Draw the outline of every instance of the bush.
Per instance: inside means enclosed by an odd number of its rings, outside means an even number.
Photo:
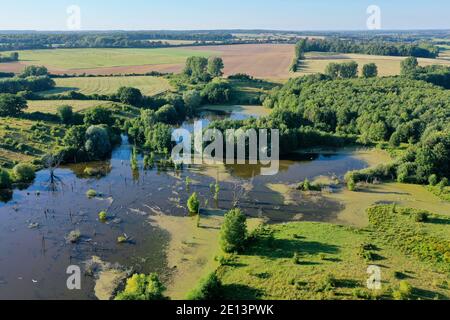
[[[220,238],[221,242],[221,246],[224,251],[228,253],[239,251],[243,249],[246,239],[247,235],[246,216],[242,213],[240,209],[233,209],[224,215],[224,221],[221,228]]]
[[[104,222],[107,220],[107,213],[105,211],[101,211],[98,215],[99,221]]]
[[[13,173],[14,179],[18,182],[28,183],[32,182],[35,178],[35,170],[33,166],[29,164],[25,163],[23,163],[16,165],[13,169]]]
[[[421,211],[419,212],[414,213],[414,220],[417,222],[424,222],[428,221],[428,213]]]
[[[188,300],[218,300],[222,298],[222,284],[214,271],[205,278],[201,280],[197,288],[196,288],[189,293],[187,297]]]
[[[9,189],[11,188],[12,180],[9,173],[5,170],[0,168],[0,189]]]
[[[164,286],[160,281],[156,273],[153,273],[149,275],[141,274],[135,274],[127,280],[125,289],[116,296],[115,300],[162,300],[166,299],[163,294],[166,288]]]
[[[0,94],[0,115],[1,117],[8,116],[15,116],[19,114],[25,109],[27,108],[27,103],[25,99],[21,97],[13,95],[14,94]]]
[[[187,202],[187,206],[189,211],[189,213],[197,214],[199,213],[199,209],[200,203],[198,199],[197,193],[194,192],[189,198]]]
[[[59,106],[57,109],[57,113],[62,123],[66,124],[70,124],[72,122],[73,116],[73,110],[71,106],[65,105],[63,106]]]
[[[96,190],[92,189],[89,189],[86,193],[86,194],[88,198],[92,198],[97,196],[97,194]]]
[[[354,180],[352,179],[350,179],[347,183],[347,187],[349,191],[356,191],[356,184]]]
[[[393,298],[396,300],[406,300],[411,298],[413,290],[413,288],[407,281],[401,280],[403,281],[400,281],[398,290],[395,290],[393,293]]]

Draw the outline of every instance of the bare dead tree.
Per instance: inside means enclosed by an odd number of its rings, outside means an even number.
[[[233,189],[232,204],[233,208],[236,208],[240,206],[241,201],[248,198],[248,193],[250,192],[253,185],[254,175],[254,171],[251,178],[248,182],[244,183],[237,181],[233,183]]]
[[[57,191],[58,185],[59,184],[63,184],[62,180],[55,174],[56,169],[60,166],[63,160],[63,153],[60,153],[56,155],[49,153],[43,157],[43,162],[44,168],[48,170],[50,175],[48,182],[48,187],[50,191]]]

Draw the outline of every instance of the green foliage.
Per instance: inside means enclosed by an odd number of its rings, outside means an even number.
[[[207,70],[209,74],[213,77],[219,77],[223,75],[223,71],[224,65],[222,58],[218,57],[210,57],[208,61]]]
[[[11,188],[12,180],[10,176],[9,172],[1,168],[0,169],[0,190],[3,189],[9,189]]]
[[[104,159],[111,153],[112,147],[107,127],[100,125],[91,125],[86,131],[84,148],[89,155],[91,159],[95,159],[99,160]]]
[[[99,221],[104,222],[108,221],[107,220],[107,213],[105,211],[101,211],[98,215]]]
[[[191,80],[196,82],[201,81],[207,81],[211,78],[210,77],[207,71],[208,61],[208,59],[203,57],[194,57],[196,56],[187,58],[185,67],[183,73],[188,76]]]
[[[401,62],[401,75],[403,76],[407,76],[413,74],[416,70],[419,65],[418,62],[417,58],[413,57],[409,57],[407,58]]]
[[[152,151],[158,152],[159,153],[163,153],[171,149],[172,143],[172,127],[166,124],[158,123],[151,127],[152,128],[147,128],[145,134],[146,138],[145,147]]]
[[[374,63],[364,64],[362,71],[362,76],[365,78],[370,78],[377,77],[378,73],[378,68],[376,64]]]
[[[337,37],[327,37],[324,39],[307,39],[303,47],[304,52],[309,52],[313,51],[317,52],[350,53],[356,53],[372,55],[399,56],[410,56],[430,58],[436,58],[439,53],[439,47],[424,43],[406,43],[403,41],[396,42],[392,41],[373,41],[373,39],[340,39]]]
[[[231,94],[231,88],[229,82],[226,80],[219,79],[215,79],[215,80],[209,83],[205,86],[201,92],[202,96],[207,103],[216,104],[226,103],[230,100]]]
[[[354,180],[354,178],[353,180],[352,178],[348,180],[347,183],[347,189],[350,191],[356,191],[356,184]]]
[[[59,106],[57,109],[57,114],[59,118],[60,118],[62,123],[66,124],[70,124],[72,122],[73,118],[73,109],[71,106],[65,105],[63,106]]]
[[[13,176],[15,181],[19,182],[28,183],[32,182],[35,178],[36,174],[35,173],[35,168],[30,164],[24,163],[20,163],[15,166],[12,171]]]
[[[157,274],[153,273],[149,275],[141,274],[135,274],[127,280],[126,284],[125,289],[116,296],[115,300],[165,300],[166,298],[163,294],[166,289],[159,279]]]
[[[179,118],[176,110],[174,106],[169,104],[166,104],[156,111],[155,115],[157,119],[157,121],[170,124],[175,124]]]
[[[397,213],[393,212],[391,206],[376,206],[368,209],[367,211],[371,228],[377,231],[381,239],[385,239],[389,244],[399,249],[405,254],[415,256],[423,261],[432,263],[436,266],[448,271],[450,259],[450,242],[442,237],[426,232],[427,224],[417,223],[415,221],[416,214],[424,211],[405,208],[397,209]],[[445,221],[449,220],[447,218],[439,217]]]
[[[428,213],[423,211],[419,211],[414,213],[414,220],[417,222],[424,222],[428,221]]]
[[[199,285],[188,294],[187,299],[190,300],[204,300],[208,301],[215,300],[219,300],[223,297],[222,288],[222,284],[220,280],[217,276],[215,272],[212,272],[206,277],[200,281]]]
[[[85,114],[84,117],[84,122],[87,126],[92,125],[104,125],[111,126],[114,124],[114,120],[112,116],[112,114],[110,110],[104,107],[97,107],[89,109]]]
[[[130,162],[132,170],[137,170],[139,169],[138,162],[138,155],[136,147],[133,147],[133,150],[132,150]]]
[[[292,259],[293,263],[299,265],[297,264],[301,264],[301,260],[300,255],[298,252],[295,252],[293,257]]]
[[[356,62],[352,61],[353,62],[343,63],[331,63],[327,66],[324,73],[333,79],[347,79],[356,78],[358,75],[358,65]]]
[[[224,221],[221,228],[220,234],[220,238],[221,246],[224,251],[228,253],[237,252],[241,251],[244,247],[245,242],[247,237],[247,232],[246,217],[239,208],[235,208],[226,213],[224,217]]]
[[[428,182],[430,186],[434,186],[438,184],[438,178],[436,174],[433,174],[429,176],[428,181]]]
[[[306,178],[303,182],[301,182],[297,185],[296,189],[302,191],[320,191],[322,190],[322,186],[320,184],[316,184],[312,183]]]
[[[413,287],[406,281],[402,280],[401,282],[400,280],[399,286],[397,290],[393,291],[392,295],[395,300],[407,300],[411,299],[413,291]]]
[[[20,114],[23,110],[27,108],[27,103],[25,99],[21,97],[13,95],[14,94],[0,94],[0,116],[4,117],[9,116],[16,116]]]
[[[140,106],[142,103],[143,96],[140,90],[135,88],[129,87],[122,87],[118,89],[117,96],[122,103],[131,105],[136,106]]]
[[[195,90],[188,90],[183,93],[183,99],[185,106],[187,110],[187,115],[192,116],[200,106],[202,102],[202,97],[199,91]]]
[[[194,214],[198,214],[199,212],[200,207],[200,203],[196,192],[194,192],[189,198],[187,202],[187,207],[190,213]]]
[[[21,77],[26,78],[26,77],[35,76],[46,76],[50,73],[48,73],[48,69],[44,66],[40,66],[30,65],[31,66],[26,66],[21,75]]]
[[[86,193],[86,194],[88,198],[92,198],[97,196],[97,194],[96,190],[92,189],[89,189]]]

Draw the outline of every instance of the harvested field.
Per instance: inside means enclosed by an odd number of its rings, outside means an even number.
[[[205,47],[197,47],[192,50],[204,50],[207,48],[211,51],[217,52],[217,56],[222,56],[225,66],[224,72],[226,76],[238,73],[245,73],[258,78],[273,79],[288,79],[291,75],[289,70],[294,54],[294,46],[281,44],[257,44],[253,45],[229,45]]]
[[[289,69],[294,53],[294,45],[262,44],[252,45],[227,45],[171,48],[157,49],[69,49],[20,51],[22,61],[15,63],[5,63],[0,65],[0,71],[19,72],[27,65],[45,65],[53,74],[93,74],[100,75],[142,73],[153,71],[164,72],[180,72],[184,65],[186,58],[190,56],[219,56],[224,59],[225,67],[225,75],[240,73],[246,73],[255,77],[270,79],[286,79],[290,77]]]
[[[382,56],[358,54],[343,54],[333,53],[311,52],[306,54],[306,60],[302,61],[299,70],[295,75],[301,75],[324,72],[327,65],[332,62],[339,63],[351,61],[357,62],[360,66],[360,71],[363,65],[369,63],[373,63],[377,64],[380,77],[381,76],[387,76],[398,75],[400,72],[400,64],[404,57]],[[419,58],[419,64],[423,66],[435,64],[442,64],[450,66],[450,60],[446,60],[445,57],[435,59],[427,59]]]

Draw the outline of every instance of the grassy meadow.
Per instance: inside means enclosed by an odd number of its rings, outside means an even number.
[[[27,113],[40,112],[45,113],[56,114],[59,106],[67,105],[72,107],[74,112],[79,112],[99,105],[103,106],[112,104],[113,103],[103,101],[91,100],[28,100],[27,102],[28,108],[24,110]]]
[[[81,93],[89,95],[92,94],[111,94],[116,92],[121,87],[133,87],[138,89],[145,95],[151,96],[171,90],[171,86],[167,80],[161,77],[141,76],[127,76],[121,77],[115,76],[117,77],[85,77],[63,78],[58,78],[54,79],[56,83],[55,89],[48,91],[42,93],[45,94],[57,94],[72,91],[77,91]]]
[[[65,131],[64,126],[55,123],[42,121],[35,121],[18,118],[7,118],[2,118],[2,122],[0,126],[0,165],[8,168],[19,162],[29,162],[41,157],[59,146],[64,135]]]
[[[309,222],[295,222],[277,225],[264,226],[254,235],[252,241],[244,252],[231,258],[218,269],[218,274],[225,286],[226,298],[241,299],[393,299],[399,294],[400,283],[405,281],[412,286],[412,290],[405,299],[448,299],[450,295],[448,265],[445,259],[450,259],[448,248],[450,229],[450,218],[431,214],[427,222],[415,222],[415,210],[396,208],[389,206],[371,207],[368,212],[371,223],[366,229],[360,229],[330,224]],[[377,265],[381,267],[381,290],[368,291],[366,284],[368,277],[367,270],[369,265]]]
[[[187,57],[194,56],[209,56],[214,53],[208,51],[192,50],[184,48],[166,48],[144,49],[111,49],[68,49],[46,50],[28,50],[20,51],[20,61],[27,64],[38,65],[43,65],[53,69],[89,69],[105,67],[129,66],[140,65],[173,64],[184,63]]]

